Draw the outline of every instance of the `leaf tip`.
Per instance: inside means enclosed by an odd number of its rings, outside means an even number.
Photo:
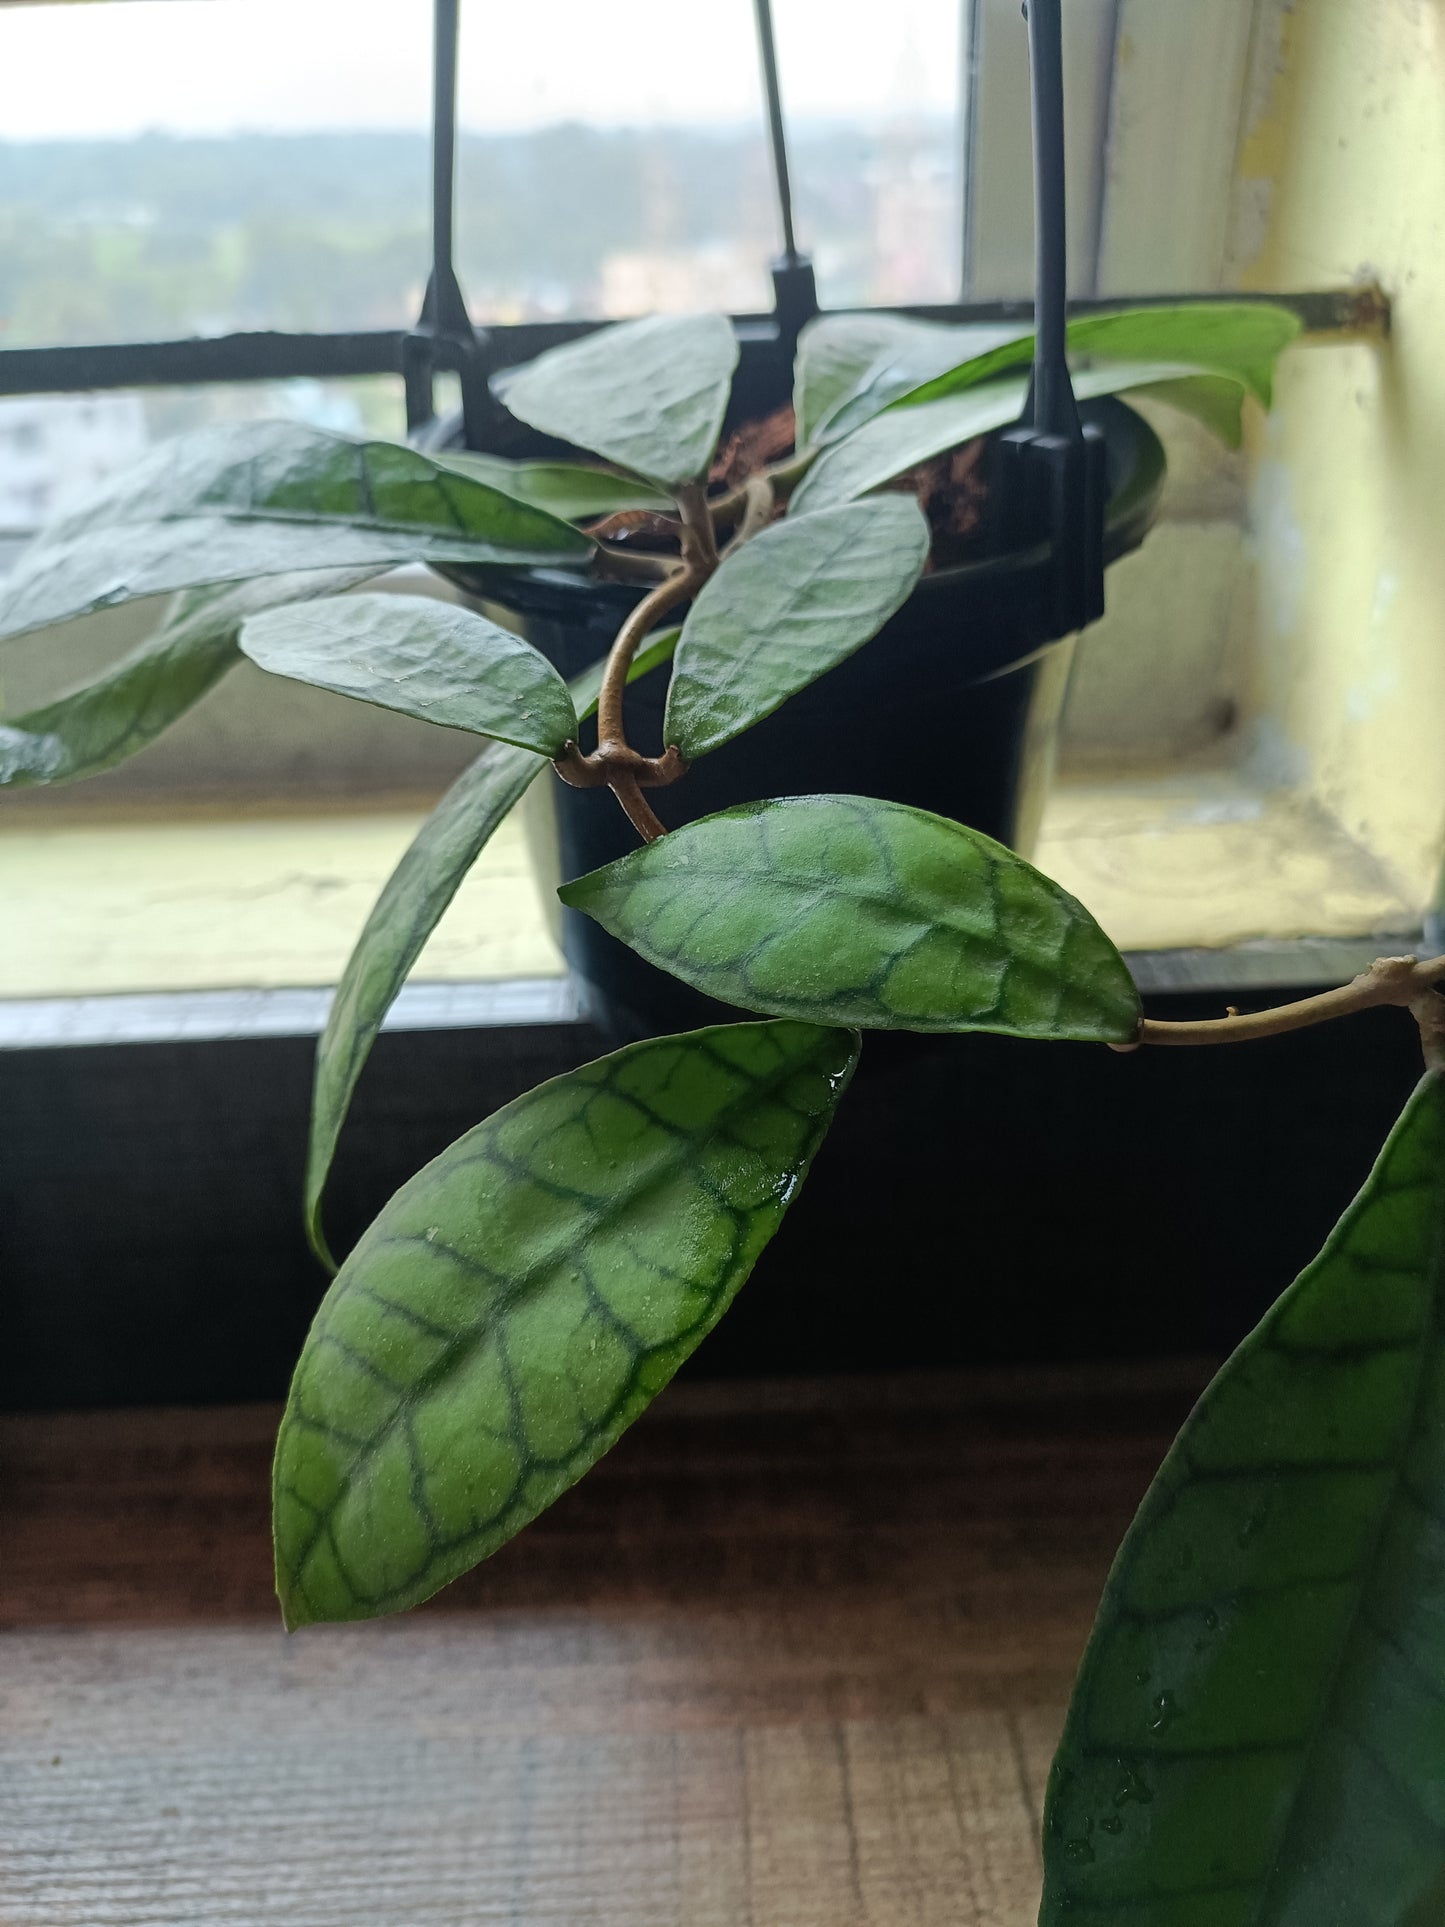
[[[594,870],[558,885],[556,891],[557,896],[564,906],[594,915],[592,904],[603,870]],[[611,864],[603,869],[612,869]]]
[[[339,1269],[339,1265],[330,1248],[321,1222],[319,1193],[308,1196],[305,1217],[305,1233],[308,1247],[330,1277],[335,1277]]]
[[[277,1596],[280,1608],[283,1630],[287,1635],[293,1635],[308,1625],[314,1623],[308,1615],[293,1604],[289,1597],[278,1588]]]

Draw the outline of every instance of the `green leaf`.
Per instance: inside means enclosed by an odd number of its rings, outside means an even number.
[[[693,822],[560,889],[561,901],[587,913],[648,960],[710,995],[743,1008],[849,1026],[930,1031],[986,1030],[1024,1037],[1123,1042],[1137,1035],[1138,997],[1120,956],[1085,910],[1065,891],[991,839],[943,818],[898,804],[853,796],[806,796],[745,805]]]
[[[640,479],[601,468],[563,462],[515,461],[468,451],[435,453],[437,464],[476,479],[570,522],[582,522],[629,510],[673,511],[673,497]]]
[[[1280,355],[1299,337],[1303,323],[1292,310],[1264,302],[1185,302],[1083,317],[1069,324],[1068,343],[1071,355],[1130,361],[1175,361],[1239,383],[1264,407],[1272,405],[1275,368]]]
[[[414,561],[528,566],[588,556],[590,540],[565,522],[401,446],[383,442],[358,443],[294,424],[270,422],[216,427],[161,443],[82,506],[54,523],[26,549],[0,588],[0,637],[11,636],[150,594],[305,569],[384,567]]]
[[[1238,382],[1267,408],[1272,400],[1273,367],[1280,353],[1298,336],[1301,323],[1291,311],[1265,303],[1216,303],[1200,302],[1138,308],[1080,317],[1068,323],[1067,339],[1071,360],[1089,356],[1118,360],[1177,363]],[[920,405],[969,389],[1031,362],[1034,350],[1033,330],[1001,330],[996,340],[949,367],[939,365],[949,331],[934,324],[918,323],[908,351],[882,360],[832,414],[825,427],[829,441],[854,430],[885,408]],[[940,339],[930,344],[929,329]]]
[[[306,1227],[314,1252],[334,1270],[321,1227],[321,1199],[340,1132],[362,1069],[385,1016],[436,925],[488,840],[547,762],[543,756],[498,743],[487,748],[457,779],[428,817],[384,887],[344,968],[317,1050],[305,1191]]]
[[[475,612],[428,596],[369,594],[309,607],[277,609],[247,621],[240,635],[241,648],[262,669],[444,726],[470,730],[553,758],[577,734],[577,719],[567,687],[552,665],[528,642]]]
[[[794,372],[793,400],[799,448],[815,443],[820,428],[845,400],[849,400],[879,358],[909,339],[912,330],[925,325],[885,311],[823,314],[808,322],[800,332]]]
[[[250,612],[279,603],[335,594],[371,578],[377,571],[366,568],[265,578],[223,588],[189,592],[179,598],[156,633],[97,679],[0,727],[0,786],[23,787],[67,782],[101,773],[143,749],[197,702],[240,660],[237,637],[241,623]]]
[[[1197,372],[1160,380],[1131,383],[1127,393],[1162,402],[1197,419],[1228,448],[1239,449],[1243,439],[1243,406],[1247,390],[1243,384],[1229,377]]]
[[[989,383],[924,403],[885,411],[825,450],[806,473],[791,498],[790,514],[811,514],[838,503],[853,500],[884,485],[947,450],[1018,421],[1027,396],[1027,381],[1016,379]],[[1171,363],[1107,363],[1074,376],[1074,391],[1080,400],[1137,390],[1193,412],[1232,442],[1238,439],[1240,385]],[[1232,413],[1220,400],[1223,390],[1231,388],[1236,401]]]
[[[546,764],[544,757],[499,744],[488,748],[453,784],[424,823],[379,896],[345,966],[317,1051],[305,1195],[306,1231],[313,1250],[329,1269],[336,1270],[321,1225],[321,1201],[337,1144],[359,1077],[386,1015],[431,934],[491,836]],[[630,681],[669,660],[681,631],[674,627],[652,635],[637,653],[628,676]],[[580,721],[595,711],[605,657],[569,685]]]
[[[1299,336],[1303,323],[1292,310],[1264,302],[1219,302],[1163,305],[1081,318],[1069,325],[1069,352],[1125,360],[1174,360],[1239,381],[1263,407],[1272,405],[1274,372],[1279,357]]]
[[[1021,340],[1030,343],[1024,361],[1032,354],[1032,331],[1016,324],[1002,326],[937,324],[886,314],[825,315],[806,325],[801,335],[794,397],[800,445],[819,445],[836,439],[925,381]]]
[[[685,619],[667,702],[663,737],[691,761],[739,735],[866,643],[905,601],[922,572],[931,540],[927,521],[914,499],[898,496],[791,517],[764,530],[726,559],[704,586]]]
[[[587,1471],[641,1412],[722,1315],[795,1196],[856,1063],[857,1038],[812,1026],[746,1023],[639,1043],[525,1094],[460,1139],[396,1193],[347,1260],[322,1304],[298,1365],[277,1446],[274,1491],[278,1589],[288,1625],[369,1617],[414,1605],[494,1551]]]
[[[495,377],[493,385],[509,410],[530,425],[669,487],[697,481],[705,474],[721,429],[738,353],[731,322],[720,315],[659,316],[618,324],[544,353],[533,362]]]
[[[1121,1549],[1087,1650],[1048,1791],[1042,1927],[1427,1927],[1445,1894],[1445,1162],[1445,1079],[1435,1074],[1418,1087],[1363,1190],[1313,1263],[1223,1368],[1174,1445]]]

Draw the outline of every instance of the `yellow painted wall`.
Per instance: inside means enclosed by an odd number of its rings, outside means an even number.
[[[1298,349],[1285,360],[1276,412],[1258,434],[1250,513],[1256,556],[1253,590],[1254,673],[1247,700],[1261,772],[1307,787],[1351,835],[1390,863],[1410,901],[1428,901],[1445,847],[1445,0],[1262,0],[1232,215],[1231,274],[1245,288],[1306,289],[1375,278],[1393,298],[1395,331],[1387,347],[1323,345]]]

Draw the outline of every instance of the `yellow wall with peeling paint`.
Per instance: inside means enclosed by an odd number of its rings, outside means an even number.
[[[1253,672],[1246,700],[1258,773],[1309,791],[1348,832],[1390,865],[1409,899],[1428,901],[1445,846],[1445,0],[1266,0],[1261,7],[1232,217],[1232,275],[1243,288],[1301,289],[1375,279],[1394,302],[1394,335],[1385,347],[1324,345],[1296,350],[1282,367],[1277,411],[1257,432],[1251,499]]]

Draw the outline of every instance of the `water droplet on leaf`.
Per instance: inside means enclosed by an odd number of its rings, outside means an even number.
[[[1114,1794],[1114,1804],[1121,1807],[1133,1801],[1139,1804],[1149,1804],[1153,1798],[1152,1790],[1133,1767],[1121,1761],[1119,1775]]]
[[[1179,1710],[1173,1694],[1166,1691],[1156,1697],[1154,1704],[1155,1717],[1150,1723],[1150,1731],[1155,1732],[1164,1732],[1173,1721]]]
[[[1248,1545],[1262,1529],[1265,1523],[1266,1515],[1262,1509],[1248,1516],[1240,1526],[1237,1536],[1237,1543],[1242,1547]]]

